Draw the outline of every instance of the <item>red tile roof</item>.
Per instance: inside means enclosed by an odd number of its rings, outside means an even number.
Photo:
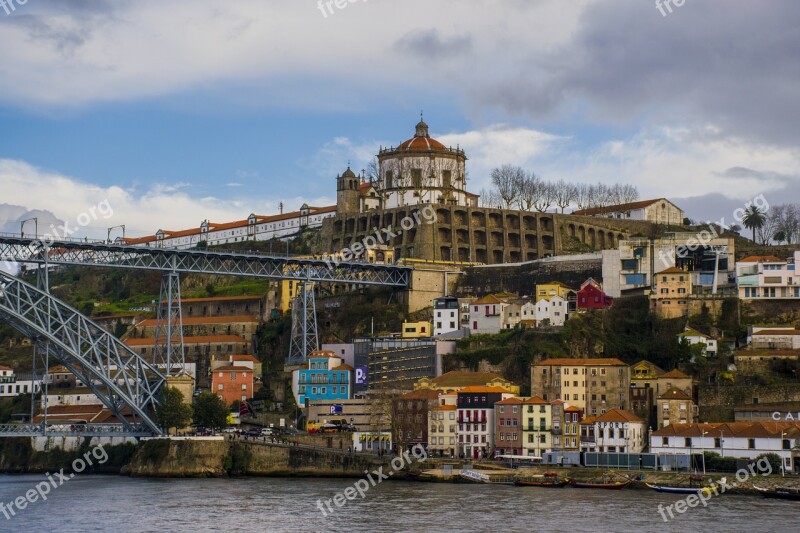
[[[714,436],[755,438],[762,437],[780,438],[782,432],[791,432],[790,437],[800,436],[800,421],[787,422],[769,421],[767,422],[743,422],[709,423],[692,424],[684,423],[675,423],[654,431],[651,435],[658,436],[701,437],[703,433]]]
[[[523,403],[522,399],[518,397],[511,397],[497,402],[496,401],[495,405],[518,405]]]
[[[791,336],[800,335],[800,330],[794,329],[788,329],[784,330],[778,329],[767,329],[765,330],[761,330],[753,333],[752,336],[767,335],[775,336],[780,335],[787,335]]]
[[[599,208],[591,208],[574,211],[571,213],[574,215],[582,215],[589,216],[604,213],[611,213],[628,211],[642,209],[663,200],[667,200],[663,198],[646,200],[615,205]]]
[[[522,403],[526,404],[541,405],[546,405],[550,403],[540,397],[536,396],[533,396],[524,400]]]
[[[645,421],[641,418],[628,411],[617,409],[612,409],[597,417],[597,422],[625,422],[644,423]]]
[[[693,400],[690,396],[683,391],[677,388],[673,387],[666,391],[660,396],[657,398],[660,400]]]
[[[687,272],[677,267],[671,267],[656,273],[659,274],[684,274]]]
[[[786,262],[779,258],[771,255],[765,256],[748,256],[742,259],[738,260],[739,263],[773,263]]]
[[[181,303],[203,302],[216,301],[221,302],[232,301],[259,300],[263,298],[263,295],[245,295],[241,296],[219,296],[213,297],[191,298],[182,298]]]
[[[439,395],[438,391],[431,389],[421,389],[419,390],[411,391],[404,394],[399,398],[402,400],[414,400],[418,399],[423,400],[428,400],[437,399]]]
[[[213,369],[212,372],[253,372],[249,367],[230,365],[232,366],[224,366],[218,367]]]
[[[659,378],[684,379],[690,379],[690,376],[677,369],[675,369],[659,376]]]

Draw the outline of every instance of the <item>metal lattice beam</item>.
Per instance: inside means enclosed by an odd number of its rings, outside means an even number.
[[[311,352],[319,349],[314,288],[312,284],[301,282],[297,284],[297,294],[292,303],[292,327],[289,353],[287,362],[294,363],[304,363]]]
[[[168,271],[183,273],[193,273],[242,276],[362,285],[376,285],[406,287],[410,286],[411,268],[398,266],[363,263],[352,263],[270,256],[253,253],[217,252],[198,250],[176,250],[113,244],[67,241],[48,242],[46,247],[37,239],[6,236],[0,236],[0,261],[13,261],[21,263],[45,263],[45,258],[50,265],[74,265]]]
[[[129,425],[123,411],[129,408],[135,425],[146,425],[153,433],[160,434],[160,429],[149,417],[147,409],[156,405],[158,392],[167,379],[154,365],[150,364],[112,335],[73,308],[42,290],[0,271],[0,319],[30,338],[37,339],[40,350],[47,350],[52,358],[66,367],[95,393],[100,400],[125,426]]]

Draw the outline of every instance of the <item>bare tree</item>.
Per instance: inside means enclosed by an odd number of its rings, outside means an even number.
[[[490,208],[502,208],[502,201],[499,196],[497,192],[493,189],[482,189],[480,192],[480,198],[479,200],[481,207]]]
[[[635,202],[639,197],[638,189],[634,186],[629,184],[615,184],[608,188],[609,200],[611,205],[620,205]]]
[[[561,213],[564,213],[564,211],[572,202],[576,200],[577,194],[577,186],[562,179],[561,179],[553,184],[555,197],[555,204],[561,209]]]
[[[520,189],[518,203],[521,210],[527,211],[531,211],[536,204],[541,193],[542,182],[536,174],[532,171],[524,176],[520,185]]]
[[[380,178],[380,167],[379,162],[377,157],[373,157],[367,165],[366,172],[366,176],[369,181],[375,183],[379,182]]]
[[[505,164],[491,171],[491,180],[506,209],[510,209],[515,202],[519,195],[519,190],[525,176],[523,168]]]
[[[593,189],[591,185],[584,183],[580,183],[575,186],[575,198],[574,200],[579,210],[587,209],[587,208],[591,207],[591,200],[593,192]]]
[[[774,226],[768,229],[771,233],[769,241],[773,238],[776,233],[780,233],[787,244],[792,244],[800,241],[800,207],[795,204],[785,204],[771,207],[765,226]],[[765,233],[768,230],[760,229],[758,234]]]
[[[545,212],[552,206],[556,199],[555,188],[553,184],[549,182],[542,182],[539,189],[540,192],[534,206],[539,212]]]

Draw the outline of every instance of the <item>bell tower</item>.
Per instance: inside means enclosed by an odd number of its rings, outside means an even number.
[[[341,175],[337,177],[337,214],[355,214],[360,211],[359,200],[359,191],[360,183],[358,178],[348,165],[347,170]]]

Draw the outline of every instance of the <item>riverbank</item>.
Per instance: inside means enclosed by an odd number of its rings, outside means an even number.
[[[315,447],[292,442],[268,442],[264,440],[181,440],[164,438],[143,441],[138,444],[103,445],[108,458],[103,463],[91,465],[85,472],[123,475],[133,477],[166,478],[281,477],[330,478],[361,478],[365,471],[372,471],[382,467],[386,470],[392,457],[355,453],[345,450]],[[17,474],[55,472],[61,470],[72,472],[72,463],[94,448],[89,439],[76,450],[66,451],[58,448],[43,452],[34,450],[29,438],[0,439],[0,472]],[[478,463],[471,469],[492,476],[506,477],[515,476],[522,478],[540,476],[547,472],[556,472],[559,477],[590,481],[608,472],[604,469],[548,465],[529,468],[507,469],[492,463]],[[392,479],[437,483],[462,483],[458,462],[431,458],[424,462],[414,463],[409,471],[396,472]],[[756,475],[739,483],[734,473],[710,473],[702,477],[704,486],[726,477],[726,493],[758,495],[752,484],[768,488],[800,486],[798,477],[764,476]],[[616,470],[616,475],[642,479],[631,483],[627,489],[649,490],[645,483],[670,486],[689,486],[691,477],[697,483],[699,475],[682,472],[656,472],[649,470]]]

